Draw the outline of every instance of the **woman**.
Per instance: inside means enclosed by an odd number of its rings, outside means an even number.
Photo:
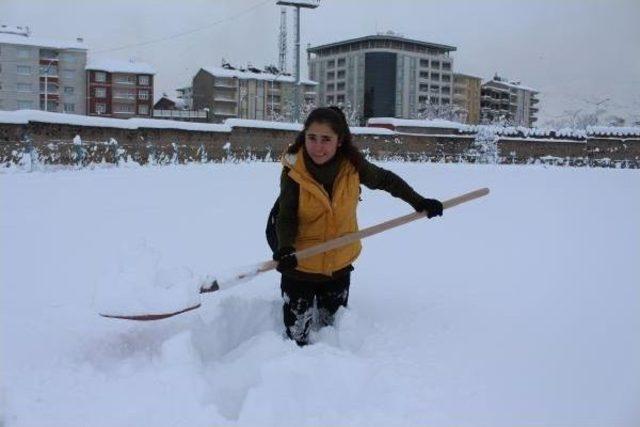
[[[277,269],[282,273],[281,285],[284,319],[287,336],[301,346],[307,344],[315,300],[321,326],[332,325],[335,313],[342,306],[347,307],[352,263],[360,253],[361,245],[360,241],[299,261],[294,256],[295,251],[307,248],[358,230],[356,212],[361,183],[372,189],[381,189],[405,201],[418,211],[425,211],[429,218],[442,215],[442,204],[437,200],[424,198],[417,193],[403,180],[392,172],[374,165],[366,160],[354,145],[344,114],[338,107],[317,108],[310,113],[301,132],[282,158],[281,188],[276,226],[278,245],[273,257],[278,263]]]

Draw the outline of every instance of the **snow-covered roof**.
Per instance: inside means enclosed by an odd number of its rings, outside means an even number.
[[[220,67],[210,66],[201,68],[215,77],[221,77],[245,79],[251,79],[271,81],[291,82],[295,82],[295,76],[279,75],[265,72],[259,73],[250,71],[232,70]],[[319,83],[307,79],[301,78],[301,84],[316,85]]]
[[[388,117],[376,117],[374,118],[370,118],[367,122],[368,126],[375,125],[391,125],[395,127],[425,127],[440,128],[459,129],[464,129],[467,125],[460,123],[442,119],[424,120],[403,119]]]
[[[224,121],[224,124],[231,128],[236,127],[272,129],[292,131],[296,131],[297,132],[302,131],[303,127],[302,123],[281,122],[254,120],[232,118]],[[388,129],[381,128],[359,127],[350,127],[351,134],[368,135],[395,135],[395,132]]]
[[[297,132],[302,131],[303,125],[299,123],[281,122],[258,120],[241,119],[235,118],[225,119],[224,124],[231,128],[236,127],[253,128],[274,129],[278,130],[297,131]]]
[[[539,93],[539,90],[521,84],[517,82],[511,81],[507,81],[491,79],[482,85],[484,85],[493,84],[505,86],[511,88],[519,89],[528,91],[536,93]]]
[[[640,127],[624,127],[602,126],[589,126],[586,131],[588,135],[595,136],[633,136],[640,137]]]
[[[87,46],[83,42],[77,41],[65,41],[53,39],[28,36],[6,33],[0,33],[0,44],[9,44],[57,49],[74,49],[87,50]]]
[[[34,110],[19,110],[15,111],[0,111],[0,123],[17,124],[26,124],[33,122],[64,124],[79,126],[104,127],[127,129],[150,128],[213,132],[231,132],[231,128],[225,125],[219,124],[199,123],[165,120],[140,118],[120,119],[49,112]]]
[[[101,60],[90,58],[85,68],[87,70],[93,70],[104,71],[112,73],[124,73],[147,74],[156,74],[156,71],[154,67],[148,64],[140,62],[135,62],[111,59]]]

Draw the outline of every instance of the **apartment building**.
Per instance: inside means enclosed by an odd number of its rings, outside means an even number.
[[[263,70],[254,67],[238,68],[225,64],[221,67],[202,67],[192,80],[192,101],[194,110],[209,109],[209,120],[213,122],[221,122],[228,118],[236,117],[245,119],[266,120],[276,120],[292,111],[296,84],[293,76],[279,73],[273,67]],[[304,78],[300,83],[301,99],[305,104],[316,104],[316,82]]]
[[[537,98],[538,91],[529,87],[524,86],[518,81],[513,81],[500,77],[496,74],[493,79],[486,82],[481,86],[481,121],[487,123],[498,121],[504,121],[512,123],[519,126],[532,127],[537,120],[536,116],[538,109],[536,105],[539,101]]]
[[[85,95],[84,72],[87,56],[87,49],[81,38],[71,41],[62,41],[37,37],[32,37],[28,27],[1,25],[0,30],[0,110],[11,110],[30,109],[79,114],[85,114]]]
[[[380,34],[351,39],[314,47],[308,48],[309,75],[310,79],[318,82],[318,96],[320,105],[340,104],[349,106],[361,119],[362,124],[370,117],[393,117],[412,118],[417,116],[420,106],[425,104],[448,105],[452,103],[453,72],[453,59],[450,55],[457,47],[410,39],[394,33],[390,32],[384,34]]]
[[[92,60],[86,65],[86,107],[87,115],[121,118],[138,117],[152,117],[153,111],[153,101],[155,69],[148,64],[128,61],[108,60]]]
[[[481,78],[474,76],[458,73],[454,73],[453,103],[463,111],[464,122],[468,124],[478,124],[480,121],[480,108],[481,86]]]

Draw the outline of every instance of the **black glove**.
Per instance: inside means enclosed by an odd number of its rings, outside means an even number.
[[[295,248],[290,246],[279,248],[273,255],[273,259],[278,262],[276,270],[282,273],[282,272],[294,270],[298,264],[296,256],[294,255],[295,251]]]
[[[418,212],[425,212],[427,217],[428,218],[432,218],[436,216],[442,216],[443,212],[443,206],[440,200],[423,198],[420,202],[413,206]]]

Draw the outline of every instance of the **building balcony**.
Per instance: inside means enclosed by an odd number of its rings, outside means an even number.
[[[214,102],[233,103],[237,103],[237,99],[236,98],[226,97],[216,96],[218,97],[214,97]]]
[[[136,101],[136,97],[134,96],[117,96],[115,95],[112,97],[114,101],[127,103],[131,103]]]
[[[539,99],[532,97],[530,102],[532,103],[530,104],[535,104],[539,103]]]
[[[214,115],[218,116],[231,117],[236,117],[237,115],[237,113],[235,112],[227,111],[215,110],[214,113]]]

